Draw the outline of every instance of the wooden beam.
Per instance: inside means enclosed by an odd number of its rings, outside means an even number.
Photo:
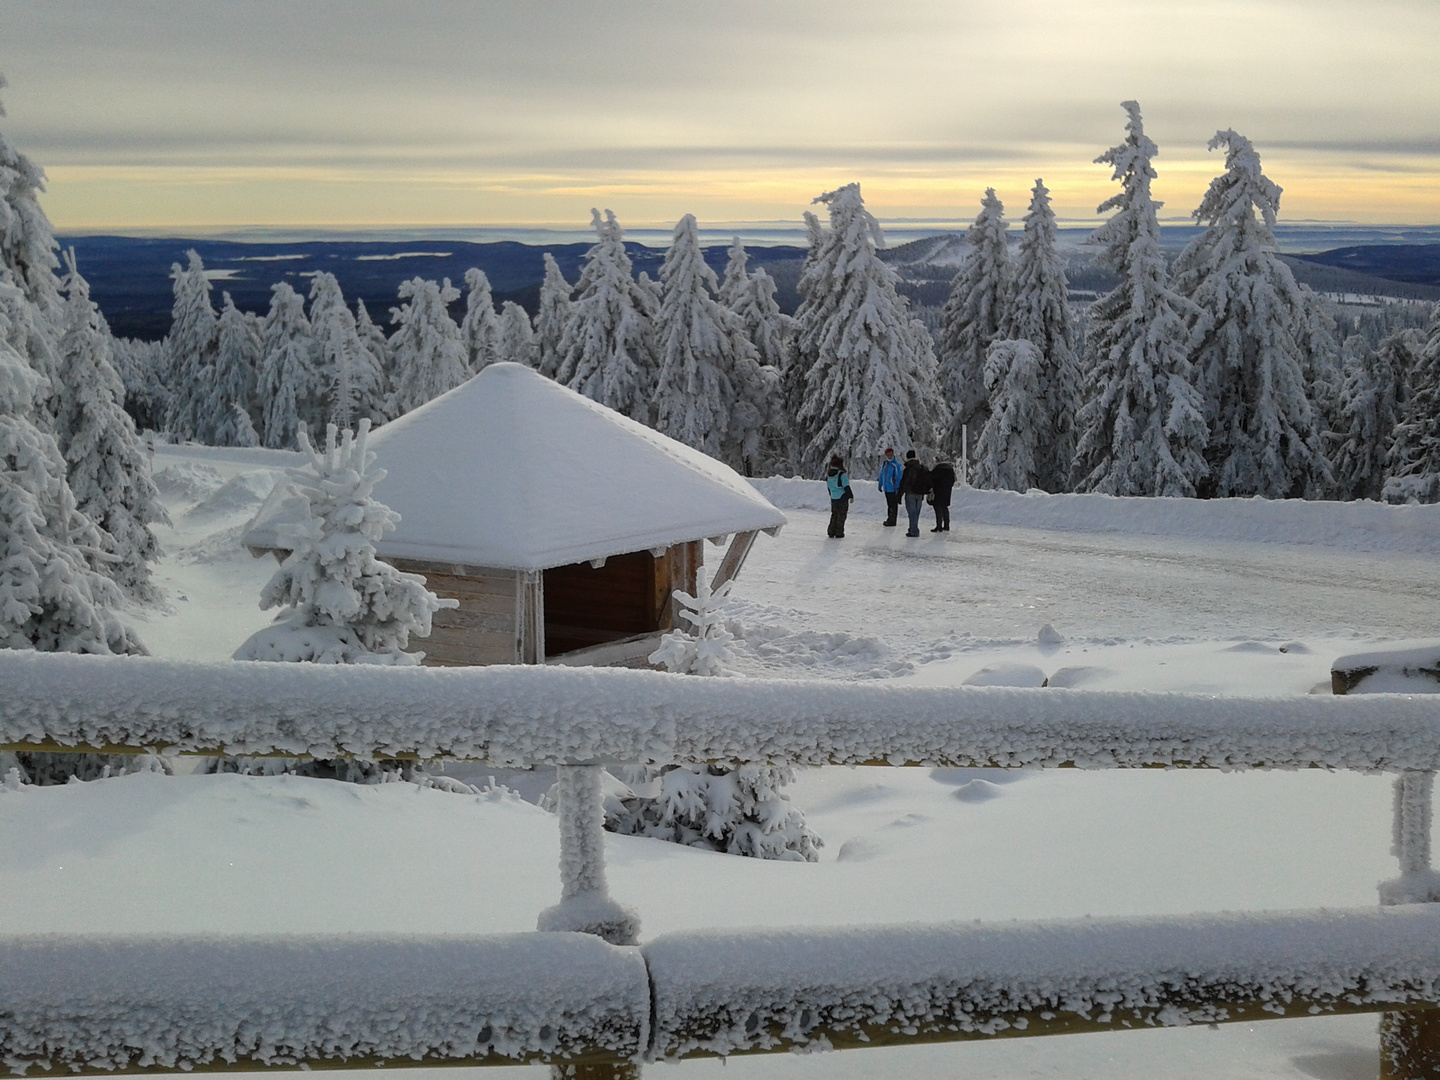
[[[736,534],[729,545],[713,578],[709,584],[713,591],[737,576],[758,535],[758,531],[750,531]]]

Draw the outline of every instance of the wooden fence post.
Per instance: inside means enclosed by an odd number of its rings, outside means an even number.
[[[1431,865],[1432,805],[1435,773],[1411,771],[1400,774],[1395,781],[1391,852],[1399,861],[1400,877],[1380,884],[1382,906],[1434,901],[1437,881]],[[1440,1080],[1440,1010],[1385,1011],[1380,1020],[1380,1080]]]

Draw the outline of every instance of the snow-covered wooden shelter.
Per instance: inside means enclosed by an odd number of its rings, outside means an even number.
[[[377,554],[400,569],[424,575],[435,593],[459,600],[459,608],[437,612],[431,637],[414,643],[430,665],[520,663],[643,664],[661,633],[676,626],[675,589],[693,592],[706,540],[728,546],[710,581],[715,585],[736,576],[758,532],[778,530],[787,519],[732,468],[612,411],[517,363],[491,364],[470,381],[377,430],[368,441],[386,475],[374,495],[401,515],[400,525],[377,545]],[[242,539],[255,554],[285,550],[279,527],[292,517],[296,494],[282,486],[271,495]]]

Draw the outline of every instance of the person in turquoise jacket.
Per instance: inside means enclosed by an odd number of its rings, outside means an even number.
[[[854,497],[842,458],[836,454],[830,460],[827,476],[827,486],[831,502],[831,516],[827,535],[831,538],[843,538],[849,503]]]
[[[901,464],[895,455],[893,447],[885,447],[884,459],[879,472],[878,488],[884,494],[887,504],[887,517],[883,524],[890,527],[897,526],[897,517],[901,499],[900,487],[903,472]]]

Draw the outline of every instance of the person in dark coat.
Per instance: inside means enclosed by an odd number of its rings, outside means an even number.
[[[935,514],[936,526],[930,531],[935,532],[949,531],[950,525],[949,510],[953,487],[956,480],[956,475],[953,463],[942,457],[930,471],[931,483],[931,492],[929,498]]]
[[[919,518],[924,502],[924,498],[930,489],[929,471],[925,469],[914,450],[907,451],[899,489],[902,495],[909,520],[909,528],[906,535],[912,537],[919,537]]]
[[[902,474],[901,463],[896,459],[893,447],[885,447],[884,459],[880,468],[877,487],[884,494],[887,505],[887,516],[883,526],[895,526],[901,500],[900,485]]]
[[[831,538],[843,538],[849,503],[854,497],[842,458],[836,454],[830,460],[827,476],[827,486],[831,501],[831,516],[827,535]]]

